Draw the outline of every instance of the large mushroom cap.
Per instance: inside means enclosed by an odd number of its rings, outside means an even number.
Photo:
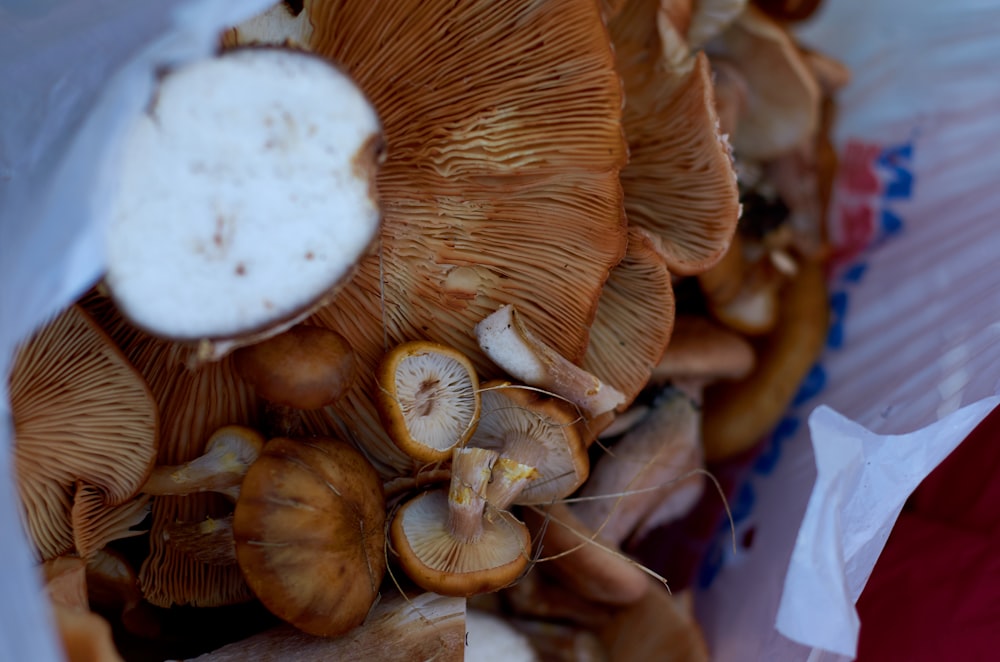
[[[120,505],[136,494],[151,469],[157,450],[159,416],[157,407],[144,379],[80,306],[73,306],[60,314],[18,350],[9,383],[14,425],[15,461],[24,519],[36,552],[43,560],[62,554],[73,546],[71,519],[72,498],[78,480],[89,484],[109,506]]]
[[[622,91],[597,3],[562,0],[348,2],[314,1],[305,6],[314,29],[308,48],[342,65],[371,99],[383,123],[388,151],[376,181],[384,216],[380,254],[364,260],[354,280],[313,321],[341,332],[358,352],[361,379],[356,387],[309,428],[319,431],[341,428],[364,444],[384,475],[410,472],[413,462],[384,435],[374,408],[371,371],[388,347],[419,337],[452,346],[470,357],[478,369],[491,368],[475,343],[474,324],[501,305],[512,302],[534,320],[540,336],[552,339],[559,353],[574,361],[582,357],[601,285],[624,253],[626,229],[618,174],[628,155],[621,128]]]
[[[306,315],[352,274],[355,264],[371,247],[381,224],[373,184],[381,138],[379,121],[372,107],[350,79],[316,56],[283,49],[240,49],[166,73],[147,112],[139,116],[127,134],[109,228],[107,286],[124,313],[139,326],[159,336],[186,341],[235,339],[284,327]]]

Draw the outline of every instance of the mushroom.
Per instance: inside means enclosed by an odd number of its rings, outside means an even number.
[[[279,1],[263,13],[253,17],[225,32],[222,39],[223,47],[230,48],[240,45],[277,45],[288,48],[306,49],[310,41],[313,29],[307,13],[300,8],[298,12],[293,11],[289,2]]]
[[[642,538],[646,530],[684,515],[702,495],[705,478],[698,470],[702,467],[702,455],[699,430],[700,412],[686,395],[675,389],[668,389],[661,394],[647,415],[611,447],[610,451],[595,462],[590,476],[569,507],[581,523],[615,545],[623,545],[633,534]]]
[[[82,308],[74,306],[63,311],[18,349],[8,383],[14,424],[14,455],[23,520],[36,555],[42,560],[59,556],[73,548],[72,498],[78,480],[94,487],[110,508],[127,503],[136,494],[151,469],[157,450],[158,410],[146,382]]]
[[[513,305],[508,304],[501,307],[480,321],[475,328],[477,340],[483,351],[509,375],[529,385],[549,390],[582,408],[591,418],[612,410],[626,403],[626,395],[559,354],[555,348],[530,331]]]
[[[123,318],[110,299],[97,292],[90,292],[82,303],[145,377],[160,409],[160,443],[156,462],[162,465],[180,465],[203,455],[207,441],[215,431],[226,425],[237,424],[259,429],[259,401],[248,384],[236,374],[231,355],[215,362],[196,361],[196,350],[187,345],[158,339],[138,329]],[[153,605],[164,608],[178,603],[206,607],[245,602],[253,597],[236,565],[213,565],[201,563],[171,545],[165,534],[166,527],[176,522],[197,522],[209,517],[218,518],[232,514],[232,499],[210,492],[200,492],[183,496],[158,496],[152,503],[148,554],[138,571],[144,597]]]
[[[529,508],[524,511],[525,520],[536,539],[542,557],[535,568],[556,579],[583,599],[603,605],[626,605],[639,599],[650,589],[646,574],[640,566],[623,555],[613,543],[602,538],[598,532],[581,523],[566,503],[554,503],[548,506]]]
[[[748,4],[747,0],[696,0],[690,21],[690,25],[685,34],[691,49],[696,50],[700,49],[710,40],[720,33],[742,14]]]
[[[346,442],[324,438],[302,439],[275,438],[268,442],[260,458],[251,466],[243,482],[232,523],[237,560],[251,590],[272,613],[305,632],[319,636],[337,636],[363,623],[376,599],[385,572],[384,539],[385,505],[380,478],[362,454]]]
[[[535,331],[571,361],[582,358],[600,290],[611,267],[623,257],[626,239],[619,172],[628,155],[621,129],[622,90],[598,4],[573,0],[508,0],[501,4],[474,0],[415,2],[403,7],[393,0],[359,3],[314,0],[304,8],[313,29],[308,48],[344,68],[371,100],[383,123],[387,148],[376,186],[384,215],[379,254],[365,257],[352,281],[310,321],[341,332],[359,358],[359,380],[344,398],[323,410],[307,413],[307,432],[355,438],[386,479],[414,471],[414,462],[388,438],[375,409],[374,370],[386,350],[418,337],[453,347],[469,357],[482,376],[501,376],[479,349],[472,331],[475,323],[503,304],[511,303],[532,319]]]
[[[568,496],[586,480],[589,470],[589,460],[577,425],[579,418],[571,406],[563,400],[545,395],[534,389],[500,380],[483,383],[481,395],[482,407],[479,425],[467,445],[493,450],[511,464],[501,464],[500,470],[509,469],[512,484],[504,486],[505,479],[495,480],[497,485],[491,485],[493,498],[497,498],[502,491],[505,495],[495,507],[504,508],[511,503],[522,504],[547,503]]]
[[[202,344],[202,358],[218,358],[236,346],[253,342],[287,329],[330,298],[353,273],[355,265],[373,246],[381,221],[373,184],[381,149],[381,127],[375,111],[351,79],[317,56],[287,49],[241,49],[169,70],[161,79],[148,109],[134,121],[124,138],[108,227],[106,286],[123,313],[139,327],[164,338]]]
[[[711,267],[724,253],[735,230],[739,212],[737,183],[728,142],[719,134],[709,61],[704,54],[692,55],[669,21],[660,16],[660,6],[657,0],[633,0],[608,24],[616,55],[616,68],[624,82],[626,103],[622,120],[629,147],[630,159],[621,176],[628,224],[644,228],[660,239],[664,256],[672,274],[692,275]]]
[[[249,468],[261,453],[265,442],[263,436],[253,429],[242,425],[228,425],[218,429],[209,437],[202,455],[190,461],[177,465],[156,465],[142,489],[143,493],[156,496],[179,496],[208,491],[223,494],[235,501],[239,494],[240,485]]]
[[[725,328],[705,317],[694,315],[683,315],[677,317],[671,342],[663,356],[652,372],[651,383],[661,385],[669,382],[684,393],[700,407],[703,400],[703,391],[709,384],[718,380],[738,380],[746,377],[754,367],[756,361],[755,350],[752,344],[742,336]]]
[[[624,400],[616,409],[621,410],[633,402],[649,380],[652,366],[659,360],[668,345],[673,327],[675,308],[672,279],[665,260],[659,250],[659,241],[647,231],[637,227],[630,227],[627,251],[622,261],[612,269],[602,291],[588,345],[581,366],[623,394]]]
[[[57,631],[67,662],[122,662],[123,658],[118,653],[114,645],[110,624],[103,618],[89,610],[86,586],[86,565],[83,559],[75,557],[57,557],[46,562],[43,567],[46,583],[46,593],[51,605]]]
[[[222,518],[207,518],[199,522],[176,522],[166,527],[165,534],[175,548],[191,556],[200,563],[219,565],[237,564],[235,541],[233,526],[233,515]]]
[[[748,95],[746,111],[742,114],[733,138],[733,148],[738,158],[765,161],[784,153],[814,135],[818,125],[820,102],[820,90],[815,77],[786,29],[750,4],[727,29],[705,46],[712,57],[722,56],[735,64],[747,82]]]
[[[281,410],[285,408],[304,410],[321,408],[339,399],[353,383],[356,371],[353,351],[343,336],[333,331],[315,326],[298,325],[286,331],[259,343],[237,349],[233,354],[234,364],[237,371],[253,388],[258,395]]]
[[[84,558],[89,558],[113,541],[145,534],[145,530],[134,529],[147,518],[150,508],[150,496],[140,495],[117,506],[108,506],[100,489],[82,481],[77,481],[71,512],[74,548],[77,554]]]
[[[161,622],[158,614],[154,614],[149,604],[143,601],[137,575],[131,563],[120,553],[109,548],[103,548],[86,559],[86,584],[88,601],[91,606],[105,614],[117,615],[126,631],[149,640],[159,638],[161,631]]]
[[[373,606],[371,612],[363,625],[340,637],[324,638],[312,636],[288,626],[278,626],[193,659],[189,662],[244,662],[248,660],[345,660],[386,659],[407,660],[460,659],[465,649],[465,600],[431,593],[411,595],[394,592],[387,594]]]
[[[387,353],[378,366],[378,390],[375,401],[382,420],[391,438],[404,452],[421,462],[432,463],[446,460],[454,447],[464,444],[475,430],[480,411],[479,382],[474,366],[465,355],[451,348],[428,341],[412,341],[398,345]]]
[[[389,532],[391,547],[407,575],[421,588],[445,595],[464,597],[498,590],[516,581],[528,564],[531,538],[525,525],[508,512],[487,508],[486,492],[493,465],[498,455],[495,451],[472,447],[453,450],[452,477],[449,488],[425,491],[405,503],[394,515]]]
[[[705,390],[703,415],[703,439],[706,461],[719,461],[749,449],[777,424],[780,417],[791,402],[801,382],[818,358],[826,340],[829,312],[825,279],[821,264],[806,259],[800,263],[798,275],[783,289],[780,315],[775,331],[761,340],[754,370],[743,380],[716,383]]]

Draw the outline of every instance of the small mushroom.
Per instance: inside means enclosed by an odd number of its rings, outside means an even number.
[[[464,444],[475,430],[480,411],[479,380],[474,367],[465,355],[449,347],[428,341],[412,341],[398,345],[387,353],[378,366],[378,388],[376,403],[382,420],[393,441],[405,452],[416,460],[427,463],[439,462],[448,458],[453,448]]]
[[[583,599],[605,605],[625,605],[640,599],[650,587],[644,570],[621,553],[614,543],[602,538],[600,533],[582,523],[566,503],[555,503],[547,506],[524,509],[525,520],[536,539],[542,557],[535,568],[555,578]]]
[[[421,588],[445,595],[464,597],[498,590],[512,583],[526,569],[530,552],[530,536],[525,525],[508,512],[490,509],[488,517],[486,493],[493,465],[498,455],[495,451],[477,448],[458,448],[453,451],[452,478],[449,488],[423,492],[403,505],[393,517],[389,532],[392,548],[406,574]]]
[[[57,633],[60,639],[67,662],[124,662],[113,643],[111,627],[105,619],[91,611],[88,603],[86,584],[86,562],[78,557],[57,557],[46,562],[43,567],[46,583],[46,593],[52,608]]]
[[[147,518],[150,508],[150,496],[140,495],[122,504],[115,506],[109,506],[99,488],[78,480],[74,495],[71,513],[74,547],[77,554],[87,559],[113,541],[145,534],[145,530],[134,529]]]
[[[791,402],[799,386],[821,353],[827,335],[829,314],[825,277],[821,264],[806,259],[800,265],[799,273],[783,290],[780,318],[774,332],[762,339],[754,370],[744,379],[714,384],[705,390],[703,416],[703,441],[707,461],[718,461],[747,450],[772,429]]]
[[[372,106],[350,78],[318,56],[288,49],[246,48],[187,64],[164,74],[148,109],[133,122],[124,139],[108,229],[106,286],[123,313],[138,326],[160,337],[201,344],[201,358],[217,359],[238,345],[254,342],[289,328],[331,297],[354,273],[355,265],[373,246],[382,222],[373,187],[381,146],[381,124]]]
[[[547,503],[567,497],[586,480],[589,470],[589,460],[577,424],[579,418],[571,406],[562,400],[544,395],[533,389],[503,381],[490,381],[483,384],[481,396],[482,408],[479,424],[468,446],[494,450],[503,458],[512,461],[511,465],[501,464],[501,471],[509,466],[516,477],[511,481],[518,487],[505,488],[506,495],[496,506],[502,508],[510,503],[523,504]],[[500,491],[499,485],[492,488],[496,494]]]
[[[820,107],[820,90],[816,79],[787,29],[750,4],[729,27],[705,46],[712,57],[721,56],[734,63],[747,82],[748,102],[733,136],[733,148],[738,158],[765,161],[780,155],[813,136],[818,126]]]
[[[651,383],[661,385],[669,382],[681,390],[699,406],[703,398],[703,389],[716,380],[738,380],[746,377],[754,367],[756,360],[754,346],[742,336],[702,316],[684,315],[677,318],[671,342],[660,361],[652,372]]]
[[[667,389],[644,418],[611,447],[610,451],[595,462],[589,478],[569,507],[582,524],[616,545],[623,545],[633,535],[643,536],[646,529],[685,515],[702,494],[705,478],[698,470],[702,467],[700,428],[700,413],[688,397],[677,389]]]
[[[244,479],[232,522],[237,560],[249,587],[269,611],[305,632],[319,636],[335,636],[346,632],[362,623],[376,600],[385,570],[384,541],[385,505],[381,481],[373,467],[354,447],[342,441],[319,438],[297,440],[278,438],[269,441],[259,459],[251,466]]]
[[[237,371],[252,387],[259,396],[274,404],[294,409],[307,410],[323,407],[339,399],[353,383],[356,371],[353,351],[343,336],[333,331],[315,326],[297,325],[289,330],[256,344],[237,349],[233,354],[234,365]]]
[[[179,496],[208,491],[224,494],[235,501],[239,494],[239,488],[249,468],[261,453],[265,442],[264,437],[251,428],[240,425],[229,425],[216,430],[207,441],[203,455],[180,465],[157,465],[142,488],[143,493],[156,496]]]
[[[14,459],[23,518],[36,555],[41,559],[53,558],[73,549],[72,496],[80,480],[96,489],[110,508],[132,500],[150,471],[157,452],[159,416],[157,406],[144,379],[84,310],[75,306],[66,309],[19,348],[8,380],[14,427]]]
[[[514,306],[509,304],[502,306],[479,322],[475,328],[476,336],[481,348],[492,360],[512,377],[529,385],[549,390],[578,406],[592,417],[612,410],[625,403],[627,396],[562,356],[550,345],[530,331]]]

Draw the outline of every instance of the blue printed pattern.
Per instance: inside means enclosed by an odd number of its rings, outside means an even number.
[[[913,141],[887,147],[855,140],[846,143],[837,180],[837,199],[831,210],[832,224],[839,232],[831,261],[830,322],[823,359],[812,368],[800,386],[789,410],[772,432],[752,466],[749,477],[737,491],[730,506],[737,533],[737,540],[750,541],[754,530],[755,481],[766,479],[780,463],[784,446],[795,439],[816,399],[826,386],[827,374],[823,364],[847,345],[845,323],[850,312],[851,291],[865,279],[871,252],[905,231],[905,222],[893,207],[894,203],[912,198],[916,181],[913,174]],[[722,522],[716,539],[703,560],[697,580],[700,588],[707,588],[734,554],[730,521]]]

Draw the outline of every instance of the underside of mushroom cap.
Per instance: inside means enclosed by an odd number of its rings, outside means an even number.
[[[736,176],[728,143],[719,133],[709,61],[703,53],[694,56],[689,65],[678,71],[664,56],[657,24],[657,5],[647,0],[636,0],[609,25],[617,56],[617,65],[625,85],[626,100],[623,121],[631,158],[621,174],[628,223],[647,229],[662,241],[664,255],[672,273],[691,276],[712,266],[728,248],[740,212]]]
[[[652,368],[660,359],[668,345],[673,329],[675,308],[672,279],[656,238],[642,228],[630,227],[629,242],[625,258],[612,270],[603,290],[582,366],[623,393],[626,401],[617,409],[622,410],[631,404],[648,382]]]
[[[493,518],[484,518],[482,533],[476,540],[465,541],[455,537],[448,528],[449,510],[448,489],[439,489],[422,493],[409,501],[395,515],[390,528],[391,543],[409,577],[424,589],[451,596],[468,596],[497,590],[513,582],[524,570],[530,557],[530,537],[524,524],[507,512],[496,512]]]
[[[389,346],[419,337],[451,346],[469,356],[478,370],[494,370],[476,345],[473,325],[502,304],[515,303],[533,319],[541,336],[553,338],[560,353],[574,361],[582,357],[601,285],[624,253],[626,229],[618,174],[627,157],[621,126],[622,93],[607,34],[596,3],[567,0],[484,2],[434,0],[406,4],[314,2],[307,6],[314,28],[310,49],[344,66],[374,103],[383,123],[388,153],[376,179],[384,218],[379,255],[364,260],[352,282],[312,321],[342,332],[358,353],[361,380],[346,398],[327,409],[327,421],[311,415],[311,429],[344,431],[365,446],[383,474],[410,472],[412,461],[394,447],[380,427],[373,403],[371,370]]]
[[[83,309],[74,305],[60,314],[19,349],[10,376],[10,394],[14,425],[14,452],[24,517],[37,552],[44,559],[66,552],[72,546],[70,505],[77,480],[83,480],[97,490],[110,507],[121,504],[136,494],[151,469],[157,452],[159,415],[157,405],[142,376]]]
[[[282,49],[246,48],[192,63],[166,73],[148,110],[136,118],[125,137],[108,230],[106,285],[125,315],[137,325],[161,337],[190,342],[211,340],[219,345],[207,351],[210,359],[222,354],[233,344],[286,328],[325,301],[350,277],[357,262],[373,246],[381,221],[373,190],[381,143],[379,119],[366,98],[348,77],[316,55]]]
[[[518,504],[548,503],[568,496],[585,481],[589,472],[589,461],[579,430],[580,417],[573,406],[561,399],[545,395],[532,388],[499,380],[483,383],[481,396],[482,404],[479,425],[469,442],[470,446],[495,450],[503,456],[535,469],[539,475],[530,481],[514,502]]]
[[[741,159],[768,160],[788,151],[812,137],[819,125],[821,91],[816,79],[791,36],[783,26],[751,5],[720,35],[706,47],[710,53],[725,56],[735,63],[746,80],[749,93],[746,111],[741,116],[733,140],[734,151]]]
[[[231,357],[208,363],[193,362],[194,350],[189,346],[156,338],[138,329],[123,318],[108,298],[92,292],[84,300],[84,305],[144,376],[161,410],[160,441],[157,464],[180,465],[201,456],[213,432],[226,425],[240,424],[256,428],[258,424],[258,400],[244,380],[237,375]],[[144,597],[155,606],[168,607],[174,605],[217,606],[247,601],[253,597],[236,565],[216,565],[203,563],[174,548],[162,533],[174,522],[199,522],[207,517],[222,518],[232,513],[232,502],[219,494],[203,493],[186,496],[159,496],[153,502],[150,526],[150,552],[140,568],[140,582]]]

